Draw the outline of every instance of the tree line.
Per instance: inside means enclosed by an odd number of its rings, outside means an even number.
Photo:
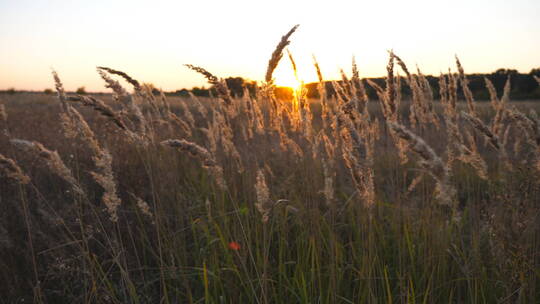
[[[489,79],[494,85],[498,93],[502,94],[504,86],[508,77],[510,77],[511,85],[511,91],[510,96],[512,100],[540,99],[540,88],[533,76],[540,77],[540,68],[534,68],[528,74],[520,73],[516,70],[512,69],[499,69],[492,73],[486,74],[468,74],[469,86],[476,100],[489,100],[489,94],[485,85],[485,78]],[[245,79],[241,77],[228,77],[225,80],[232,95],[238,97],[244,96],[244,87],[251,94],[255,94],[256,86],[256,82]],[[167,95],[188,96],[190,92],[196,96],[204,97],[215,96],[215,91],[213,87],[195,87],[190,90],[184,89],[166,93]],[[439,99],[439,76],[426,76],[433,90],[433,95],[435,99]],[[286,87],[278,87],[275,93],[278,98],[286,99],[291,97],[294,89]],[[306,83],[307,95],[308,98],[319,98],[319,94],[317,89],[318,83]],[[326,91],[329,97],[335,94],[333,87],[332,81],[325,81]],[[411,90],[404,82],[401,89],[402,94],[405,98],[411,96]],[[378,99],[375,90],[366,84],[367,95],[372,99]],[[385,83],[385,77],[368,78],[383,87]]]
[[[494,85],[498,93],[502,94],[505,83],[508,77],[510,77],[511,85],[511,91],[510,96],[512,100],[520,100],[535,99],[540,100],[540,88],[533,76],[540,77],[540,68],[534,68],[527,74],[521,73],[513,69],[499,69],[492,73],[486,74],[468,74],[469,86],[476,100],[489,100],[489,94],[485,85],[485,78],[489,79]],[[232,96],[239,97],[243,96],[245,89],[252,95],[256,94],[257,82],[240,77],[229,77],[225,79]],[[189,96],[190,93],[196,96],[205,97],[216,96],[215,89],[211,86],[207,88],[203,87],[193,87],[191,90],[183,89],[164,93],[169,96]],[[433,95],[435,99],[439,99],[439,76],[426,76],[433,90]],[[290,99],[293,94],[293,89],[286,87],[278,87],[275,91],[276,97],[284,99]],[[317,89],[318,83],[306,83],[307,95],[308,98],[319,98],[319,94]],[[335,94],[332,81],[325,81],[326,91],[329,97]],[[403,84],[401,90],[402,96],[406,98],[411,96],[411,90],[407,85]],[[378,99],[375,90],[366,84],[367,95],[372,99]],[[383,87],[385,83],[385,77],[368,78]],[[5,90],[0,90],[0,93],[9,94],[15,94],[21,92],[12,87]],[[85,87],[79,87],[75,93],[80,94],[87,94]],[[159,95],[160,91],[149,83],[155,95]],[[54,94],[53,90],[49,88],[42,91],[46,94]],[[464,96],[458,96],[460,99]]]

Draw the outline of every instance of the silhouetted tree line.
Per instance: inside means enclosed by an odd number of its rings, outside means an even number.
[[[510,96],[512,100],[536,99],[540,99],[540,88],[533,75],[540,77],[540,68],[536,68],[531,70],[528,74],[521,74],[517,70],[509,69],[499,69],[492,73],[488,74],[468,74],[469,86],[476,100],[489,100],[489,94],[486,88],[484,78],[488,78],[493,83],[499,94],[501,95],[508,76],[511,82],[511,91]],[[230,77],[225,79],[231,93],[234,97],[241,97],[244,93],[244,87],[253,96],[256,90],[256,82],[247,80],[240,77]],[[167,93],[168,95],[185,96],[189,96],[189,91],[196,96],[207,97],[216,95],[214,87],[206,88],[195,87],[190,90],[184,89],[173,92]],[[439,77],[431,76],[426,76],[433,90],[434,98],[439,99]],[[276,97],[286,99],[291,97],[293,92],[291,88],[283,87],[278,87],[275,92]],[[317,88],[318,83],[308,83],[306,86],[308,98],[319,98],[319,94]],[[329,97],[335,95],[335,92],[331,80],[324,83]],[[411,92],[405,81],[402,81],[402,95],[406,98],[410,96]],[[366,89],[368,94],[371,99],[377,99],[377,95],[374,89],[366,84]],[[385,78],[369,78],[381,86],[385,86]],[[464,98],[461,94],[460,98]]]
[[[536,68],[531,70],[528,74],[522,74],[513,69],[499,69],[492,73],[488,74],[468,74],[469,86],[476,100],[489,100],[489,94],[486,88],[484,78],[488,78],[494,85],[501,96],[507,77],[511,78],[511,91],[510,96],[512,100],[518,100],[533,99],[540,100],[540,88],[533,76],[540,77],[540,68]],[[225,79],[231,93],[235,97],[242,97],[245,89],[253,96],[256,94],[256,82],[239,77],[230,77]],[[207,97],[218,95],[213,87],[206,88],[204,87],[195,87],[190,90],[183,89],[172,92],[165,92],[166,95],[173,96],[189,96],[189,91],[196,96]],[[286,87],[277,87],[274,94],[279,98],[286,99],[291,98],[293,93],[293,89]],[[426,76],[433,90],[434,98],[439,99],[439,77],[430,76]],[[318,83],[308,83],[306,86],[308,98],[319,98],[319,94],[317,89]],[[402,94],[404,98],[410,97],[411,92],[404,79],[402,82]],[[325,82],[326,91],[329,97],[335,95],[335,92],[331,81]],[[366,83],[366,88],[368,96],[372,99],[378,99],[376,91]],[[23,91],[16,90],[15,88],[9,88],[5,90],[0,90],[0,93],[9,94],[15,94]],[[385,78],[369,78],[381,86],[385,86]],[[152,87],[152,92],[157,95],[161,92],[151,84],[145,84]],[[79,87],[76,93],[81,94],[86,94],[85,87]],[[53,90],[49,89],[45,89],[44,93],[48,94],[52,94]],[[462,94],[462,90],[457,91]]]

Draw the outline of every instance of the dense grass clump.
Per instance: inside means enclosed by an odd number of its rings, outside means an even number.
[[[279,43],[271,57],[265,79],[253,93],[246,89],[240,98],[230,94],[226,82],[201,67],[186,65],[210,81],[218,95],[211,98],[168,98],[120,71],[100,66],[98,71],[113,95],[105,101],[95,96],[66,94],[59,76],[53,72],[58,96],[5,96],[0,108],[0,296],[9,303],[309,303],[538,303],[540,299],[540,123],[534,103],[512,103],[508,81],[501,97],[486,78],[491,103],[475,102],[459,59],[456,73],[441,74],[437,101],[425,76],[411,73],[402,59],[390,52],[385,85],[362,79],[353,60],[351,77],[343,71],[342,80],[334,82],[331,95],[316,61],[320,100],[307,100],[305,87],[297,88],[290,101],[276,98],[272,75],[296,26]],[[406,86],[412,91],[410,100],[402,100],[401,91]],[[368,99],[367,85],[377,92],[378,100]],[[126,89],[117,78],[126,80],[132,91]]]

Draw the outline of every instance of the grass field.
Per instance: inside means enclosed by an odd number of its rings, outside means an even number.
[[[477,103],[467,92],[467,79],[458,61],[457,72],[441,76],[441,100],[432,100],[433,93],[422,75],[410,74],[400,58],[391,53],[385,87],[361,79],[353,62],[352,74],[333,84],[338,94],[328,97],[321,85],[321,100],[307,100],[301,87],[291,100],[277,100],[273,94],[272,74],[290,37],[284,36],[271,58],[266,79],[255,94],[232,98],[224,82],[200,67],[189,67],[204,75],[217,90],[216,98],[169,98],[153,95],[145,86],[121,72],[106,68],[97,69],[113,95],[99,96],[66,94],[59,77],[55,79],[59,96],[28,94],[3,95],[1,99],[0,134],[0,294],[7,303],[470,303],[539,303],[540,297],[540,138],[539,101],[511,102],[509,85],[501,95],[493,88],[491,102]],[[380,99],[368,100],[364,86],[374,86]],[[402,101],[400,86],[409,86],[414,95]],[[467,98],[458,102],[458,90]]]

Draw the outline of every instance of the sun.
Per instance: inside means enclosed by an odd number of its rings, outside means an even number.
[[[274,82],[276,86],[281,87],[288,87],[294,90],[298,90],[301,85],[301,80],[297,79],[293,71],[290,67],[290,65],[283,64],[278,66],[274,72],[273,77],[274,75]]]

